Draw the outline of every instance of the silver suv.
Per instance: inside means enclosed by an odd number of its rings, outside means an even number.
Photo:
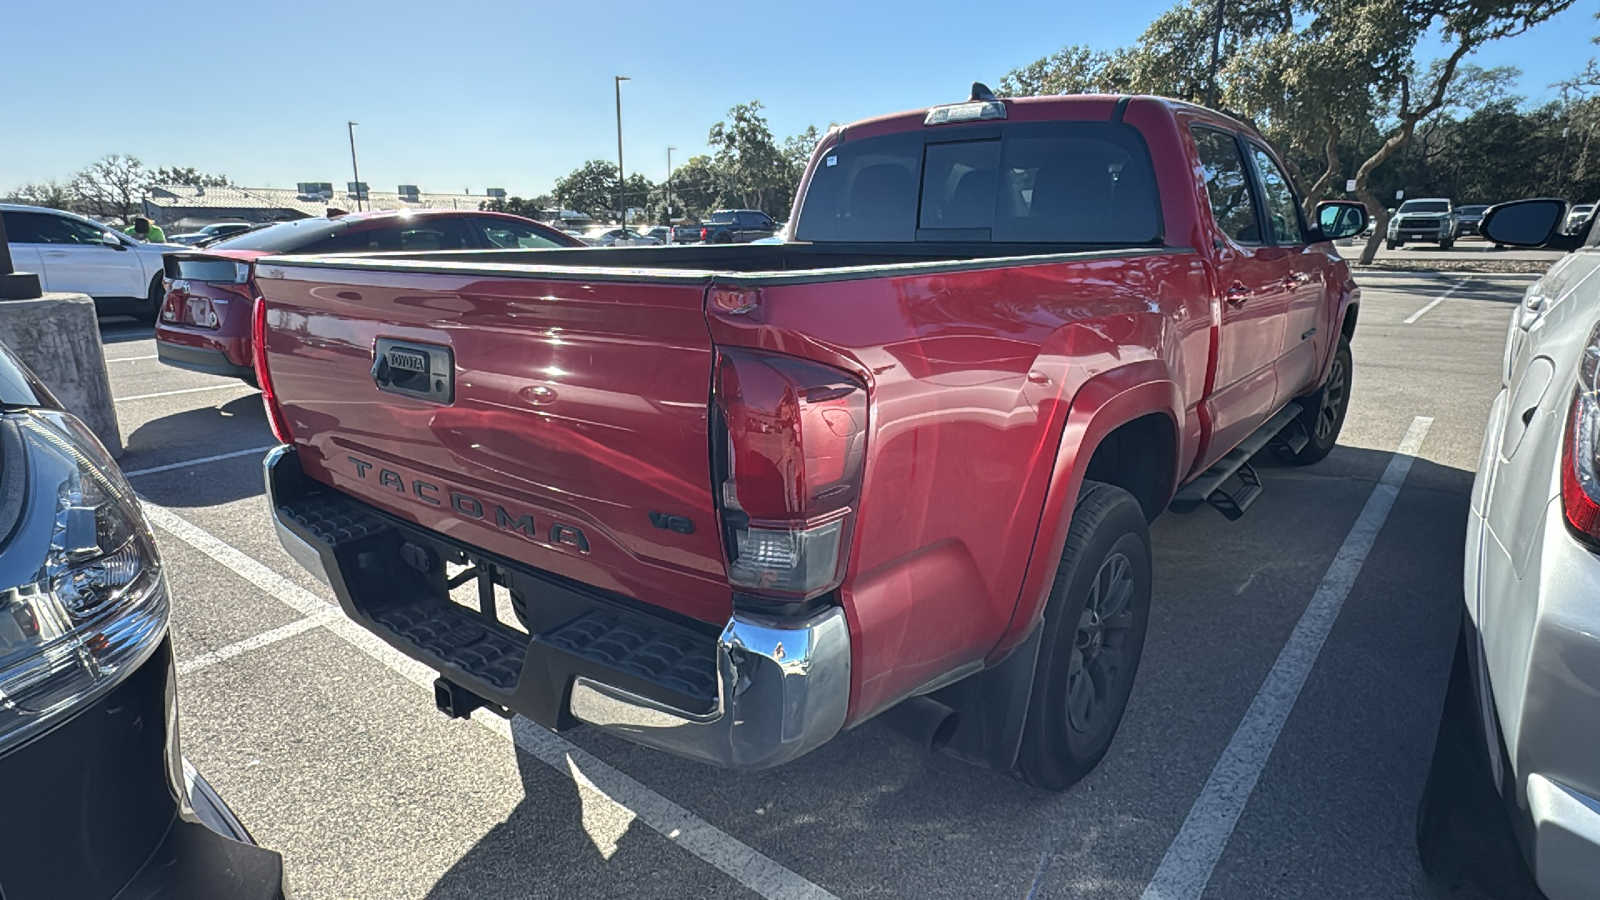
[[[1411,242],[1437,243],[1441,250],[1452,249],[1459,222],[1459,215],[1450,199],[1439,198],[1405,200],[1389,223],[1387,234],[1387,247],[1392,250]]]

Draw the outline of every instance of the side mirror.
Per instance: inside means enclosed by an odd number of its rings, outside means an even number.
[[[1538,247],[1552,244],[1565,220],[1568,206],[1564,200],[1549,198],[1516,201],[1497,205],[1486,211],[1480,223],[1480,233],[1493,243],[1522,247]]]
[[[1364,204],[1355,201],[1329,200],[1318,203],[1318,225],[1324,240],[1335,240],[1362,234],[1368,223],[1368,217]]]
[[[103,243],[113,249],[120,251],[126,251],[128,248],[126,243],[117,235],[113,232],[107,231],[102,233],[101,239]]]

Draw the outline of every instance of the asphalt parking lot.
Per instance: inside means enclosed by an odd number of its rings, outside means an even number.
[[[283,852],[297,898],[534,897],[1002,897],[1171,898],[1483,898],[1477,887],[1440,887],[1424,877],[1414,844],[1415,816],[1435,744],[1457,634],[1465,515],[1482,429],[1499,382],[1506,317],[1532,277],[1383,271],[1365,276],[1350,416],[1335,454],[1312,468],[1263,467],[1266,494],[1235,524],[1208,510],[1156,523],[1156,591],[1145,655],[1126,721],[1103,765],[1075,789],[1057,796],[919,749],[876,722],[862,726],[785,768],[750,775],[718,771],[582,730],[557,737],[521,720],[450,721],[433,709],[429,673],[338,616],[330,593],[279,549],[262,495],[260,457],[272,442],[257,393],[241,384],[160,365],[149,327],[105,319],[106,354],[127,451],[120,463],[145,499],[170,571],[183,749],[263,843]]]

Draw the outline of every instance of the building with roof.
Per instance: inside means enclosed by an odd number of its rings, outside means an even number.
[[[425,192],[413,185],[402,185],[394,192],[373,191],[363,182],[359,187],[351,182],[347,191],[335,193],[331,182],[301,183],[296,189],[159,185],[152,187],[143,204],[144,214],[168,232],[193,230],[216,222],[239,221],[259,223],[283,221],[324,215],[331,206],[347,211],[366,210],[445,209],[477,210],[480,204],[492,199],[492,194],[481,195]]]

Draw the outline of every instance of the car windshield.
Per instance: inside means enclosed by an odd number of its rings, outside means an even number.
[[[1489,208],[1485,205],[1471,205],[1458,208],[1460,213],[1470,215],[1481,215]]]
[[[1582,204],[1573,208],[1572,212],[1581,214],[1590,212],[1595,208],[1595,204]]]
[[[310,218],[281,223],[245,233],[210,245],[213,249],[226,250],[249,250],[275,252],[287,252],[302,248],[308,244],[336,233],[348,227],[349,222],[320,218]]]
[[[1449,211],[1449,202],[1442,200],[1417,200],[1404,202],[1399,209],[1399,213],[1443,213]]]

